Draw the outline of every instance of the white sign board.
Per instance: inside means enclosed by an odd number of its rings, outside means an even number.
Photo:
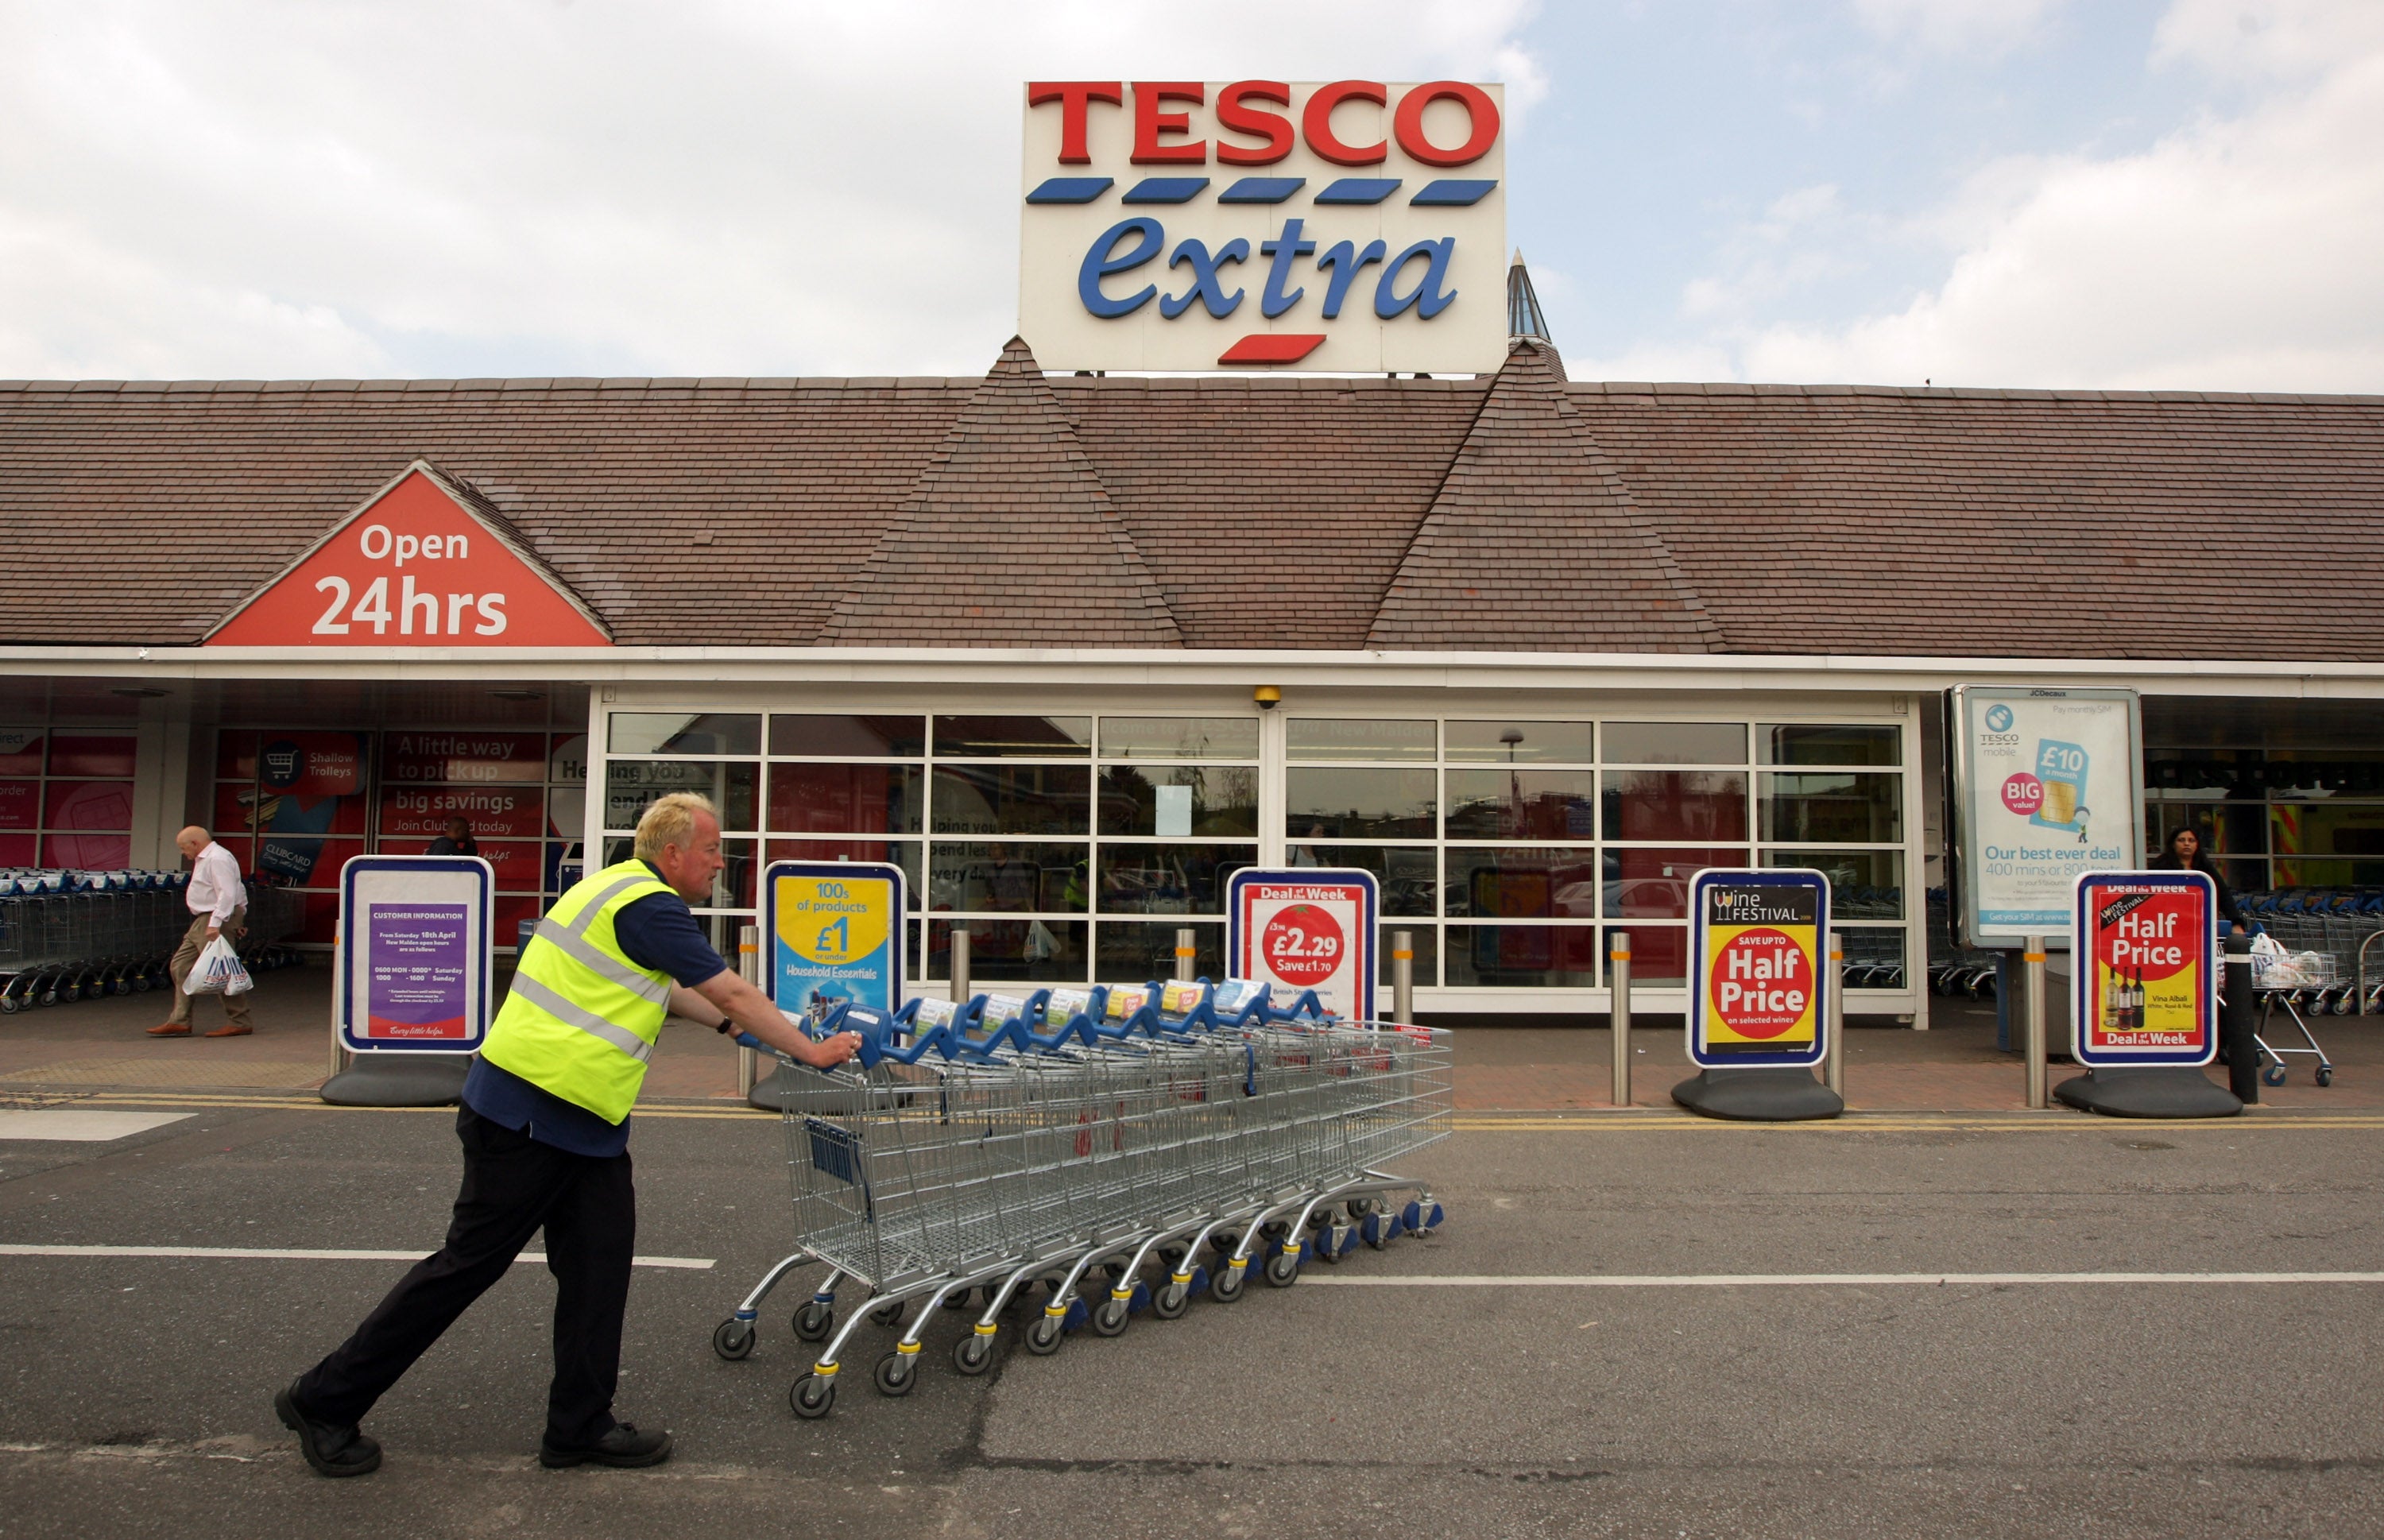
[[[341,1044],[352,1051],[474,1052],[484,1040],[490,1019],[492,868],[482,857],[368,855],[352,858],[342,866],[336,963],[336,1013]]]
[[[1025,88],[1019,331],[1046,370],[1206,370],[1288,366],[1324,372],[1492,373],[1506,356],[1503,86],[1462,82],[1031,81]]]
[[[1955,867],[1957,929],[1967,944],[1987,948],[2015,948],[2031,935],[2057,944],[2069,934],[2077,879],[2086,872],[2135,866],[2142,845],[2143,786],[2139,699],[2133,690],[2105,689],[2052,689],[1964,685],[1952,691],[1949,719],[1953,826],[1949,846]]]
[[[1365,870],[1309,867],[1273,870],[1245,867],[1229,877],[1227,966],[1232,976],[1314,992],[1326,1010],[1351,1021],[1375,1021],[1379,888],[1375,875]]]

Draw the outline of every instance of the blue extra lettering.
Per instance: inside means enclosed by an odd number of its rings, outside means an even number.
[[[1334,245],[1318,259],[1319,267],[1330,273],[1322,312],[1325,319],[1337,318],[1348,291],[1365,266],[1382,262],[1387,250],[1385,242],[1379,239],[1369,242],[1360,253],[1350,241],[1343,241]]]
[[[1218,271],[1227,263],[1244,263],[1250,253],[1248,240],[1236,237],[1222,247],[1212,258],[1204,242],[1194,238],[1182,241],[1170,258],[1169,267],[1189,265],[1194,274],[1192,286],[1181,294],[1162,297],[1160,306],[1162,317],[1172,320],[1184,313],[1197,298],[1204,304],[1210,317],[1223,318],[1234,313],[1244,297],[1244,291],[1236,289],[1230,295],[1223,293]]]
[[[1164,230],[1157,218],[1139,216],[1118,222],[1099,237],[1088,250],[1079,270],[1080,301],[1090,314],[1106,319],[1128,316],[1151,300],[1158,292],[1156,284],[1149,285],[1129,296],[1113,300],[1102,292],[1101,281],[1109,276],[1136,268],[1157,256],[1164,245]],[[1130,233],[1141,237],[1136,245],[1121,256],[1116,248]]]
[[[1273,259],[1262,293],[1261,313],[1270,320],[1285,313],[1304,296],[1304,288],[1285,289],[1296,258],[1314,253],[1316,242],[1301,239],[1304,220],[1295,217],[1286,220],[1279,238],[1261,242],[1260,251]]]
[[[1413,306],[1421,319],[1430,320],[1452,303],[1457,294],[1445,289],[1448,264],[1453,255],[1454,237],[1434,241],[1420,241],[1410,245],[1386,266],[1377,288],[1374,307],[1378,317],[1391,320]],[[1395,294],[1395,283],[1410,260],[1420,255],[1427,258],[1425,272],[1414,289],[1403,297]]]

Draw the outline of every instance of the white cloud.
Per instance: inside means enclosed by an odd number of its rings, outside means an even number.
[[[2246,93],[2229,116],[2208,115],[2137,154],[2010,159],[1989,166],[1946,204],[1904,224],[1900,238],[1932,237],[1953,242],[1944,280],[1906,303],[1839,327],[1760,322],[1744,302],[1807,240],[1813,255],[1833,248],[1820,234],[1777,238],[1778,206],[1739,238],[1762,259],[1725,253],[1724,276],[1685,292],[1682,311],[1728,358],[1720,377],[1774,381],[1845,381],[2101,388],[2384,391],[2384,287],[2375,278],[2384,223],[2384,8],[2369,1],[2248,4],[2241,0],[2180,0],[2160,25],[2153,68],[2206,69]],[[1574,362],[1575,377],[1644,378],[1644,358]],[[1695,343],[1669,350],[1694,358]],[[1898,238],[1883,222],[1874,237]]]
[[[2061,7],[2064,0],[1853,0],[1854,14],[1864,26],[1886,40],[1916,45],[1928,53],[1990,57],[2008,53],[2041,36],[2051,16]]]
[[[1517,119],[1546,92],[1545,74],[1515,41],[1532,2],[1210,0],[1193,26],[1177,7],[1084,0],[1038,6],[918,3],[483,4],[415,6],[122,3],[0,9],[0,376],[273,377],[404,373],[978,373],[1014,321],[1018,84],[1028,78],[1236,78],[1260,57],[1283,78],[1507,78]]]

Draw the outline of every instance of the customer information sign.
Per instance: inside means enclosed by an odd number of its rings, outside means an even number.
[[[2141,858],[2144,809],[2140,703],[2136,691],[2114,689],[2057,689],[1962,685],[1950,694],[1948,718],[1952,790],[1955,922],[1964,943],[1983,948],[2017,948],[2030,935],[2056,941],[2069,933],[2074,886],[2082,873],[2125,867]]]
[[[490,1022],[489,993],[493,953],[490,924],[493,869],[481,858],[455,856],[359,856],[342,866],[336,966],[336,1009],[341,1044],[354,1052],[402,1050],[468,1053],[479,1048]]]
[[[2216,893],[2213,879],[2199,872],[2117,871],[2080,875],[2075,885],[2072,933],[2075,1019],[2081,1026],[2073,1048],[2078,1062],[2090,1067],[2207,1064],[2215,1058],[2216,1040]]]
[[[900,1005],[905,959],[905,876],[898,865],[876,863],[781,862],[770,863],[764,874],[762,922],[768,950],[768,991],[780,1010],[801,1014],[817,1000],[836,1000],[890,1011]]]

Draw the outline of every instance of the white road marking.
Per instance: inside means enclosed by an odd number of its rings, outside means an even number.
[[[0,1256],[66,1258],[135,1258],[361,1261],[420,1261],[431,1250],[331,1249],[84,1245],[42,1245],[0,1244]],[[715,1259],[648,1256],[635,1256],[633,1265],[654,1268],[705,1271],[715,1267]],[[547,1259],[543,1253],[524,1251],[515,1260],[517,1263],[543,1263]]]
[[[1515,1287],[1689,1288],[1744,1286],[1871,1286],[2384,1284],[2384,1272],[2111,1272],[2104,1273],[1959,1273],[1637,1275],[1619,1274],[1536,1275],[1320,1275],[1303,1273],[1302,1284],[1347,1286],[1481,1288]]]
[[[0,1139],[104,1142],[124,1137],[189,1118],[194,1113],[108,1112],[70,1109],[0,1110]]]

